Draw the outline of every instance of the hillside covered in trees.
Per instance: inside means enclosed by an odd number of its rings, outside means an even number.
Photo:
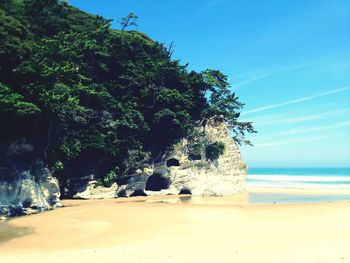
[[[63,180],[72,176],[94,174],[98,178],[117,178],[133,172],[138,165],[146,160],[153,160],[179,139],[192,134],[195,127],[201,124],[211,117],[222,118],[233,131],[233,135],[237,142],[243,142],[245,132],[254,132],[250,122],[238,122],[239,111],[243,105],[231,91],[225,75],[215,70],[208,70],[201,72],[190,71],[178,61],[171,58],[171,51],[164,44],[154,41],[142,32],[112,29],[110,20],[85,13],[63,2],[54,0],[0,0],[0,116],[1,120],[0,133],[0,166],[5,166],[8,156],[12,154],[29,161],[40,156],[57,177]],[[33,147],[39,152],[34,154]]]

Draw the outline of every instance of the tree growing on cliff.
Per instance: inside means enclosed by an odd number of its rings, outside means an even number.
[[[231,85],[227,82],[227,76],[218,70],[214,70],[208,69],[202,73],[204,81],[207,86],[206,91],[207,89],[209,99],[208,100],[209,105],[204,111],[204,115],[208,117],[214,117],[218,119],[218,121],[224,121],[233,132],[233,137],[238,144],[245,143],[251,145],[250,141],[245,139],[246,133],[254,133],[256,132],[253,127],[252,122],[243,122],[238,120],[240,116],[240,111],[244,105],[237,99],[239,99],[231,89]]]
[[[132,12],[127,15],[127,16],[120,19],[119,22],[121,26],[121,31],[124,31],[127,27],[134,26],[138,26],[137,22],[138,16],[134,13]]]

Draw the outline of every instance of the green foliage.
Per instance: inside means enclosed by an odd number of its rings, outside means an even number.
[[[225,144],[222,142],[214,142],[216,143],[209,144],[206,148],[206,158],[209,160],[216,160],[224,153],[225,149]]]
[[[133,26],[137,26],[136,19],[137,21],[138,17],[135,13],[130,12],[132,13],[130,13],[126,16],[127,17],[121,18],[119,22],[120,22],[121,28],[122,31],[128,27]]]
[[[182,137],[191,135],[201,120],[215,116],[227,122],[233,130],[238,141],[243,140],[244,132],[254,132],[250,122],[238,122],[239,111],[243,105],[231,91],[225,75],[218,71],[190,72],[178,61],[171,59],[171,52],[164,45],[154,41],[144,34],[136,31],[123,31],[128,27],[136,25],[137,16],[132,13],[121,20],[122,31],[111,29],[111,20],[85,13],[69,5],[66,1],[48,0],[5,0],[0,2],[0,114],[2,122],[8,124],[0,126],[0,134],[3,141],[21,138],[26,138],[36,142],[43,153],[46,161],[59,175],[66,177],[93,174],[105,185],[109,185],[116,177],[122,177],[132,173],[147,159],[158,156]],[[197,141],[197,151],[203,151],[203,141]]]
[[[257,132],[253,129],[252,122],[242,122],[238,120],[240,114],[239,110],[245,105],[238,101],[238,98],[232,90],[230,85],[227,81],[227,76],[219,71],[215,70],[207,70],[203,72],[203,77],[207,87],[209,98],[209,107],[205,111],[205,115],[217,118],[219,122],[220,121],[225,121],[233,132],[233,137],[238,144],[245,143],[250,144],[250,141],[245,140],[245,136],[246,132],[253,133]]]
[[[62,171],[64,168],[64,164],[60,161],[56,161],[54,165],[54,170],[55,172]]]
[[[21,116],[32,115],[36,114],[40,112],[40,109],[34,104],[33,103],[24,101],[24,97],[21,95],[15,92],[7,86],[1,83],[0,84],[0,111],[2,114],[17,115]]]
[[[106,187],[110,187],[115,183],[118,176],[117,175],[115,171],[112,170],[108,172],[104,178],[97,180],[95,184],[94,183],[94,187],[98,187],[101,186]]]

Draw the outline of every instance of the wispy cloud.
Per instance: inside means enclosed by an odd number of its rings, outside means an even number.
[[[298,65],[294,65],[285,67],[281,67],[269,69],[261,70],[257,70],[241,74],[234,77],[233,82],[234,84],[231,85],[233,89],[237,89],[243,86],[247,85],[260,79],[263,79],[272,76],[280,74],[284,74],[303,69],[309,67],[315,63],[311,62],[308,62],[310,63],[305,63]]]
[[[272,74],[266,73],[260,73],[255,75],[254,75],[247,78],[238,82],[230,87],[234,88],[232,89],[237,89],[241,87],[249,84],[257,80],[265,78],[271,75]]]
[[[276,115],[268,116],[261,118],[260,118],[253,120],[255,126],[277,125],[286,124],[298,123],[303,122],[317,120],[325,119],[343,115],[350,112],[350,108],[345,108],[343,109],[327,112],[303,116],[289,118],[285,118],[278,116],[276,118]]]
[[[333,89],[322,93],[310,96],[303,97],[296,99],[280,103],[267,105],[262,107],[261,107],[251,110],[243,112],[242,112],[241,116],[247,115],[249,114],[256,113],[272,109],[279,108],[285,106],[299,103],[315,99],[317,98],[326,96],[338,93],[343,92],[350,90],[350,87],[345,87],[343,88]]]
[[[341,122],[338,122],[331,125],[324,126],[318,127],[309,128],[299,129],[292,129],[286,132],[280,134],[283,135],[292,135],[310,133],[315,132],[319,132],[323,131],[332,130],[340,128],[342,128],[350,126],[350,121],[345,121]]]
[[[284,139],[289,137],[287,136],[301,135],[309,133],[314,133],[316,137],[315,136],[316,139],[319,133],[320,135],[320,132],[325,132],[325,131],[341,129],[350,126],[350,121],[342,121],[329,125],[321,126],[304,128],[292,129],[285,131],[273,133],[269,133],[264,135],[259,135],[254,137],[254,140],[261,140],[273,138],[277,138],[282,135]],[[298,142],[300,137],[299,138],[291,139],[293,140],[297,140]],[[350,135],[350,131],[348,131],[349,136]]]
[[[311,137],[307,137],[292,139],[284,139],[279,141],[275,141],[266,143],[263,143],[255,145],[255,147],[261,148],[272,147],[278,146],[295,144],[302,143],[312,142],[316,141],[320,141],[336,137],[339,137],[337,136],[309,136]]]

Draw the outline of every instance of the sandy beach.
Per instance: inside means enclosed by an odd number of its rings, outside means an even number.
[[[302,204],[258,205],[248,204],[247,193],[234,197],[181,197],[168,196],[162,197],[85,201],[81,200],[64,200],[64,208],[40,214],[13,219],[9,222],[10,226],[30,228],[34,233],[0,243],[0,262],[175,262],[308,262],[323,262],[327,263],[350,262],[350,201]]]

